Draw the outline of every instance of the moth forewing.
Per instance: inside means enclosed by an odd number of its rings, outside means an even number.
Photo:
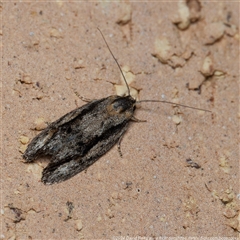
[[[32,140],[24,154],[23,157],[27,162],[31,162],[40,156],[50,156],[51,158],[49,164],[43,171],[42,181],[46,184],[51,184],[61,182],[70,178],[84,170],[91,165],[116,144],[125,132],[134,113],[135,107],[135,100],[130,96],[122,97],[115,95],[117,96],[110,96],[99,100],[95,100],[79,108],[74,110],[52,123],[44,130]]]

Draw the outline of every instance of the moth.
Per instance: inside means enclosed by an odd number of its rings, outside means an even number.
[[[115,145],[117,142],[120,153],[120,142],[124,134],[128,128],[131,120],[140,121],[134,117],[137,102],[162,102],[205,111],[207,110],[196,108],[170,102],[157,100],[145,100],[137,101],[131,96],[129,87],[120,66],[109,47],[100,29],[99,30],[111,54],[118,66],[128,90],[128,94],[124,96],[113,95],[108,97],[92,101],[68,113],[52,123],[32,140],[28,146],[23,156],[26,162],[32,162],[41,156],[50,156],[50,162],[43,171],[41,181],[45,184],[50,184],[59,183],[72,177],[86,169],[95,162]]]

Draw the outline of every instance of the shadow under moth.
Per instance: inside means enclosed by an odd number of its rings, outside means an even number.
[[[114,95],[104,98],[98,100],[94,100],[68,113],[52,123],[32,140],[28,146],[23,156],[26,162],[32,162],[40,156],[50,156],[50,162],[43,171],[41,181],[45,184],[52,184],[64,181],[74,176],[87,168],[95,162],[108,151],[117,143],[121,156],[120,147],[120,141],[127,129],[131,120],[140,121],[134,117],[136,103],[141,102],[162,102],[185,107],[206,111],[208,110],[201,109],[159,100],[146,100],[136,101],[130,94],[130,90],[121,68],[109,47],[100,29],[99,30],[111,54],[118,66],[122,75],[128,91],[127,96],[122,96]]]

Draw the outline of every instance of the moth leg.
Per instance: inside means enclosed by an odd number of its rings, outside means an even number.
[[[79,98],[83,101],[86,102],[90,102],[96,99],[90,99],[83,97],[76,91],[74,91],[74,92],[78,98]]]
[[[132,116],[131,120],[137,122],[147,122],[147,120],[142,120],[135,118],[137,117]]]

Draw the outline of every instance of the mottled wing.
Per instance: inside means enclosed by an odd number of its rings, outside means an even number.
[[[83,157],[74,159],[64,163],[58,162],[53,162],[48,165],[43,171],[42,180],[45,184],[49,184],[58,183],[66,180],[72,177],[87,168],[95,162],[111,148],[117,143],[119,139],[126,130],[127,130],[128,124],[127,122],[122,128],[114,129],[111,133],[107,134],[92,147]]]
[[[97,160],[111,148],[113,147],[126,130],[133,113],[131,109],[128,114],[118,114],[108,109],[114,109],[112,103],[119,96],[109,96],[111,97],[93,101],[65,115],[56,121],[52,123],[44,130],[32,140],[23,156],[26,161],[30,162],[43,155],[47,155],[51,156],[51,160],[49,164],[43,171],[42,181],[47,184],[57,183],[68,179],[87,168]],[[124,99],[124,100],[128,105],[132,106],[132,100]],[[121,105],[121,101],[114,105],[117,110]]]
[[[99,103],[104,101],[106,99],[99,99],[101,100],[96,100],[89,103],[66,114],[59,119],[52,123],[32,140],[30,144],[28,146],[24,154],[23,153],[23,158],[28,162],[32,162],[40,156],[48,155],[52,155],[56,154],[58,146],[58,141],[57,141],[61,134],[64,134],[64,128],[66,137],[68,135],[67,131],[67,126],[72,126],[71,122],[75,119],[77,119],[81,116],[83,116],[85,112],[88,112],[95,108]],[[49,146],[51,142],[53,147],[52,151],[45,146]],[[55,141],[52,140],[55,138]],[[65,138],[64,141],[66,140]]]

